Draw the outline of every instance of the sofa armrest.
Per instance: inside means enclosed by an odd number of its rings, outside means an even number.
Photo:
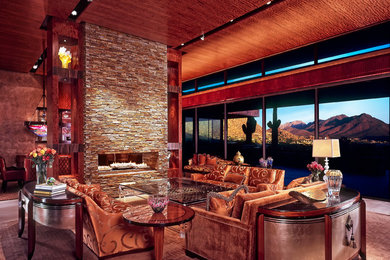
[[[273,184],[261,183],[262,184],[258,184],[256,187],[256,189],[258,192],[263,191],[271,190],[273,191],[277,190],[277,185]]]
[[[195,181],[202,180],[206,180],[205,176],[204,174],[200,174],[194,173],[195,174],[191,174],[191,180]]]
[[[283,170],[277,170],[277,172],[275,180],[272,184],[276,185],[275,190],[282,190],[284,189],[284,185],[285,171]]]

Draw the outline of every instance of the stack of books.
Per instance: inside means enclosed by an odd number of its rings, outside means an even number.
[[[63,194],[65,194],[66,186],[66,184],[64,183],[57,183],[52,185],[44,184],[37,184],[35,187],[34,194],[40,196],[55,196]]]

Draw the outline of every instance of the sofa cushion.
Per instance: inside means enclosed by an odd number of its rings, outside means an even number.
[[[230,167],[232,168],[229,171],[229,173],[241,175],[243,175],[245,176],[244,185],[248,185],[248,179],[250,171],[250,167],[244,166],[235,165]]]
[[[126,211],[130,206],[127,204],[121,201],[115,200],[113,200],[111,204],[112,212],[115,213],[120,213]]]
[[[245,202],[251,200],[260,198],[272,195],[276,194],[275,193],[274,191],[264,191],[260,192],[244,194],[239,194],[236,196],[235,203],[231,216],[238,219],[241,219],[243,209],[244,205]]]
[[[93,197],[91,197],[95,202],[98,206],[100,206],[103,210],[108,212],[112,212],[112,206],[113,199],[109,196],[108,196],[106,192],[100,191],[96,191],[98,192],[94,192]]]
[[[64,180],[64,181],[67,185],[76,189],[77,189],[77,186],[80,185],[80,184],[77,179],[71,178],[67,178],[65,179]]]
[[[272,183],[275,181],[276,175],[276,170],[272,169],[261,168],[257,167],[252,167],[250,170],[248,185],[251,186],[257,186],[258,184],[265,183]]]
[[[209,180],[222,181],[224,177],[230,169],[232,167],[229,165],[216,165],[213,170],[209,173],[205,175],[205,178]]]
[[[232,161],[226,160],[216,157],[216,162],[217,164],[221,164],[234,165],[234,162]]]
[[[232,216],[231,215],[235,202],[235,198],[236,198],[238,194],[245,194],[245,190],[244,189],[240,189],[232,199],[231,197],[229,201],[229,197],[230,197],[235,190],[226,191],[218,193],[218,195],[215,195],[215,193],[210,193],[209,210],[210,211],[216,213],[220,215],[228,216]],[[219,196],[221,196],[225,197],[225,199],[219,198]]]
[[[199,154],[198,157],[198,165],[205,165],[206,163],[206,154]]]
[[[198,165],[198,154],[193,154],[192,161],[192,165]]]
[[[228,182],[238,184],[242,184],[244,180],[246,177],[243,175],[238,174],[234,174],[229,172],[230,173],[227,173],[223,180],[224,182]]]
[[[212,156],[207,156],[206,160],[206,164],[209,165],[217,165],[217,158]]]
[[[191,172],[202,173],[210,173],[213,169],[216,166],[212,165],[186,165],[185,167],[184,165],[184,170]]]

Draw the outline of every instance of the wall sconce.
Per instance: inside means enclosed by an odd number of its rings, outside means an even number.
[[[340,157],[339,139],[317,139],[313,141],[313,145],[312,156],[314,157],[325,158],[325,162],[324,171],[325,175],[328,170],[329,170],[328,157],[333,158]]]
[[[62,64],[62,68],[68,68],[68,65],[71,61],[72,56],[69,50],[68,52],[67,49],[64,47],[60,47],[59,52],[58,50],[59,59],[60,59]]]

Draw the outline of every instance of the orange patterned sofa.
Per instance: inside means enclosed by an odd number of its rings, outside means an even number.
[[[210,211],[205,210],[194,206],[195,215],[190,228],[186,233],[186,254],[192,257],[199,256],[206,259],[221,260],[247,259],[251,260],[256,258],[256,224],[258,208],[265,205],[290,198],[288,192],[293,190],[301,192],[309,190],[320,189],[326,188],[326,183],[322,182],[308,184],[306,187],[298,186],[288,190],[274,191],[270,190],[253,193],[242,194],[238,193],[229,204],[218,198],[212,198],[210,201]],[[228,191],[219,193],[220,194],[229,197],[233,191]]]
[[[80,184],[76,179],[70,178],[64,178],[60,181],[67,183],[67,189],[72,192],[80,196],[84,199],[83,221],[83,242],[100,258],[113,255],[152,249],[154,245],[153,238],[153,233],[151,228],[132,225],[124,222],[122,216],[122,212],[132,207],[132,205],[119,201],[115,200],[108,196],[105,192],[101,191],[99,184],[90,184],[92,185]]]
[[[223,165],[227,164],[230,165],[235,164],[231,161],[226,160],[207,154],[194,154],[192,158],[190,159],[189,160],[189,164],[184,166],[184,173],[190,176],[190,174],[194,173],[205,174],[209,173],[213,170],[216,165]]]
[[[191,174],[191,180],[209,183],[234,189],[243,184],[248,186],[250,192],[255,192],[269,190],[283,190],[284,186],[284,181],[285,171],[280,169],[271,169],[265,168],[244,166],[220,164],[215,166],[211,172],[207,174]]]

